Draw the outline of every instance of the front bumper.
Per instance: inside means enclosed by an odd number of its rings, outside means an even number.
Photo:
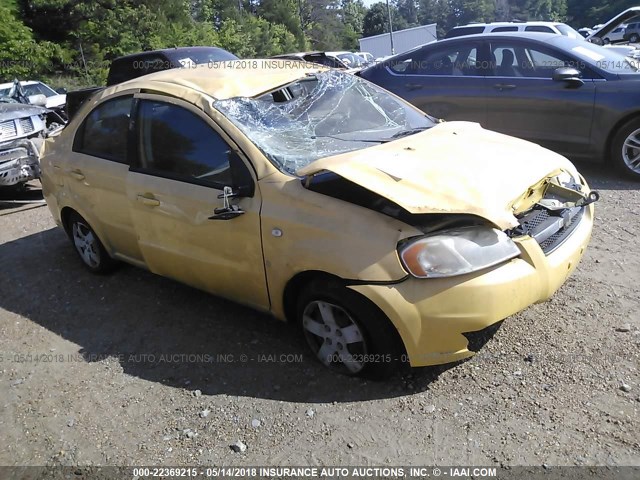
[[[32,180],[40,177],[39,152],[35,145],[30,140],[27,140],[0,146],[0,187],[7,187],[12,186]]]
[[[521,251],[521,256],[503,264],[483,271],[457,277],[432,279],[411,278],[397,285],[354,285],[349,287],[373,301],[388,317],[396,327],[404,343],[410,364],[415,367],[455,362],[472,356],[475,352],[469,349],[469,341],[465,333],[478,332],[532,305],[546,300],[556,292],[577,266],[589,242],[593,224],[593,205],[588,205],[580,222],[563,244],[546,257],[536,240],[528,236],[514,239]]]

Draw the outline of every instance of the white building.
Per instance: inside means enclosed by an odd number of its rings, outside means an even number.
[[[436,27],[436,23],[410,28],[393,32],[393,39],[395,54],[399,54],[421,45],[437,40]],[[360,51],[365,52],[370,52],[376,58],[385,57],[392,54],[391,47],[390,34],[388,33],[378,35],[359,39],[360,47]]]

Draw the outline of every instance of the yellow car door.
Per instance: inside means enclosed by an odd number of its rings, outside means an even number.
[[[69,196],[73,201],[73,206],[92,225],[112,255],[137,263],[142,260],[129,210],[126,192],[126,184],[129,168],[130,145],[129,138],[131,114],[133,99],[133,95],[124,95],[111,98],[99,104],[85,117],[73,138],[63,137],[62,142],[71,142],[71,152],[67,155],[54,155],[54,168]]]
[[[269,309],[260,232],[260,193],[251,164],[212,119],[189,103],[174,98],[140,93],[135,110],[135,140],[137,153],[128,174],[127,191],[129,206],[144,261],[152,272],[175,279],[198,288],[265,310]]]

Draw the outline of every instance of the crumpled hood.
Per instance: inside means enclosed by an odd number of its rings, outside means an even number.
[[[49,110],[38,106],[18,103],[0,103],[0,122],[8,120],[27,117],[44,114]]]
[[[458,213],[475,214],[488,220],[502,229],[512,228],[518,225],[512,207],[529,189],[547,177],[555,176],[563,169],[576,178],[580,178],[574,166],[566,158],[532,143],[483,129],[479,124],[466,122],[444,122],[426,131],[374,147],[318,160],[295,172],[302,177],[325,171],[330,171],[386,198],[415,214],[434,213]]]

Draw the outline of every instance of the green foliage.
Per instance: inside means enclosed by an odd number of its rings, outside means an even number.
[[[0,78],[6,81],[15,77],[76,78],[80,84],[104,82],[111,60],[119,56],[145,50],[187,45],[213,45],[222,47],[241,57],[263,57],[283,53],[313,49],[324,50],[357,50],[359,38],[387,32],[389,28],[387,3],[383,0],[367,8],[361,0],[28,0],[2,0],[0,4]],[[393,29],[397,30],[422,24],[437,23],[440,36],[454,26],[476,21],[519,20],[568,20],[576,28],[601,23],[636,3],[630,0],[613,0],[606,4],[598,0],[390,0]]]
[[[392,26],[394,31],[401,30],[408,27],[408,24],[405,18],[399,13],[398,8],[394,5],[390,5],[388,10],[386,2],[379,2],[372,5],[364,17],[363,34],[366,37],[389,32],[389,27],[388,12],[391,11]]]
[[[627,9],[638,5],[637,0],[614,0],[606,2],[599,0],[567,0],[567,16],[572,25],[577,28],[584,27],[589,27],[606,22],[618,14]]]

